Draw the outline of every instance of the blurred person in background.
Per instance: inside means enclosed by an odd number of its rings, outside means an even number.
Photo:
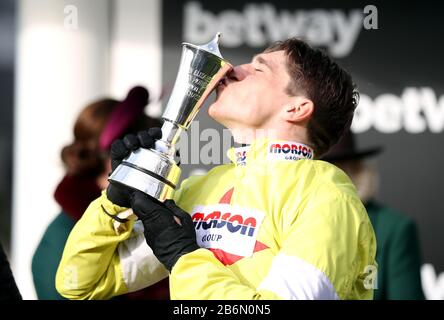
[[[39,299],[64,299],[55,289],[55,279],[57,268],[61,259],[66,240],[73,227],[91,202],[96,198],[100,196],[101,190],[106,189],[108,184],[108,174],[111,170],[111,162],[109,154],[111,144],[115,139],[153,127],[159,127],[162,122],[144,115],[144,109],[148,102],[149,95],[147,90],[142,87],[134,87],[128,94],[125,100],[121,102],[108,98],[97,101],[85,107],[79,114],[74,127],[74,141],[62,149],[61,157],[66,169],[66,174],[55,190],[54,198],[61,207],[61,211],[48,227],[43,236],[34,255],[32,263],[32,271],[35,288]],[[128,298],[149,297],[156,299],[168,298],[167,283],[161,283],[149,291],[134,293]]]
[[[377,147],[366,150],[357,150],[354,135],[348,130],[341,139],[322,159],[339,167],[349,176],[357,188],[358,194],[365,206],[376,234],[377,248],[376,260],[378,264],[377,282],[378,286],[374,294],[374,300],[423,300],[424,296],[421,285],[420,273],[421,259],[420,248],[417,227],[414,221],[410,218],[377,201],[376,197],[378,189],[378,175],[374,168],[364,160],[381,152],[382,148]]]
[[[20,293],[18,289],[14,278],[6,255],[3,248],[2,244],[0,242],[0,301],[9,300],[21,300],[22,298]]]

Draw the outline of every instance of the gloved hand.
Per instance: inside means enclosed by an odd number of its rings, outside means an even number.
[[[194,226],[190,215],[177,206],[173,200],[167,200],[162,203],[139,191],[135,191],[131,201],[131,206],[134,212],[142,222],[144,226],[144,233],[147,243],[153,251],[158,260],[170,271],[181,256],[185,254],[199,249],[196,240],[196,235]]]
[[[111,146],[111,153],[112,169],[113,171],[119,166],[123,159],[127,157],[131,152],[141,147],[147,149],[155,147],[155,141],[161,138],[162,132],[160,128],[156,127],[145,131],[140,132],[137,136],[132,134],[126,135],[123,139],[119,139],[113,142]],[[115,204],[124,207],[130,207],[130,200],[134,191],[124,186],[109,183],[106,193],[108,199]]]

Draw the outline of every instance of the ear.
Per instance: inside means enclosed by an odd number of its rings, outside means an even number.
[[[284,120],[293,123],[298,123],[308,121],[312,114],[314,110],[314,106],[313,102],[309,99],[305,97],[301,96],[296,96],[298,97],[294,97],[290,103],[284,106],[282,113]]]

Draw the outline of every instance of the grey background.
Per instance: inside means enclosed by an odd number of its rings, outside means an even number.
[[[371,1],[378,8],[379,20],[379,30],[362,30],[352,52],[347,56],[336,61],[351,72],[361,92],[373,98],[383,93],[391,93],[400,96],[405,87],[432,87],[439,98],[444,93],[443,68],[444,46],[443,39],[444,31],[441,14],[443,6],[436,2],[424,1],[414,3],[398,1]],[[443,153],[444,132],[438,133],[425,132],[420,134],[411,134],[402,130],[393,134],[383,134],[372,129],[364,133],[358,135],[358,148],[363,149],[374,146],[384,146],[384,151],[376,160],[380,173],[381,182],[379,200],[415,219],[418,223],[424,263],[432,263],[438,272],[444,271],[444,256],[442,252],[444,221],[444,204],[442,200],[442,186],[444,178]],[[183,1],[168,0],[163,3],[163,82],[173,84],[177,72],[181,49],[180,44],[183,40]],[[254,1],[254,3],[271,2],[278,9],[283,8],[293,11],[297,9],[332,8],[352,9],[365,7],[369,1]],[[221,47],[221,51],[224,57],[234,64],[245,63],[262,50],[243,46],[234,49]],[[200,1],[204,9],[216,13],[226,9],[242,10],[249,1],[239,0],[235,1]],[[222,129],[202,110],[197,117],[201,130],[208,128]],[[206,166],[182,165],[185,177],[193,168]]]

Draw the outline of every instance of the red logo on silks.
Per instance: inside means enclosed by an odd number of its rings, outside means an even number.
[[[221,249],[212,248],[208,248],[215,256],[215,257],[225,265],[231,265],[244,258],[245,257],[229,253]],[[229,189],[222,197],[219,202],[221,204],[230,204],[231,202],[232,195],[234,190],[234,186],[233,188]],[[269,248],[269,247],[262,243],[256,240],[255,246],[253,252],[257,252]]]

